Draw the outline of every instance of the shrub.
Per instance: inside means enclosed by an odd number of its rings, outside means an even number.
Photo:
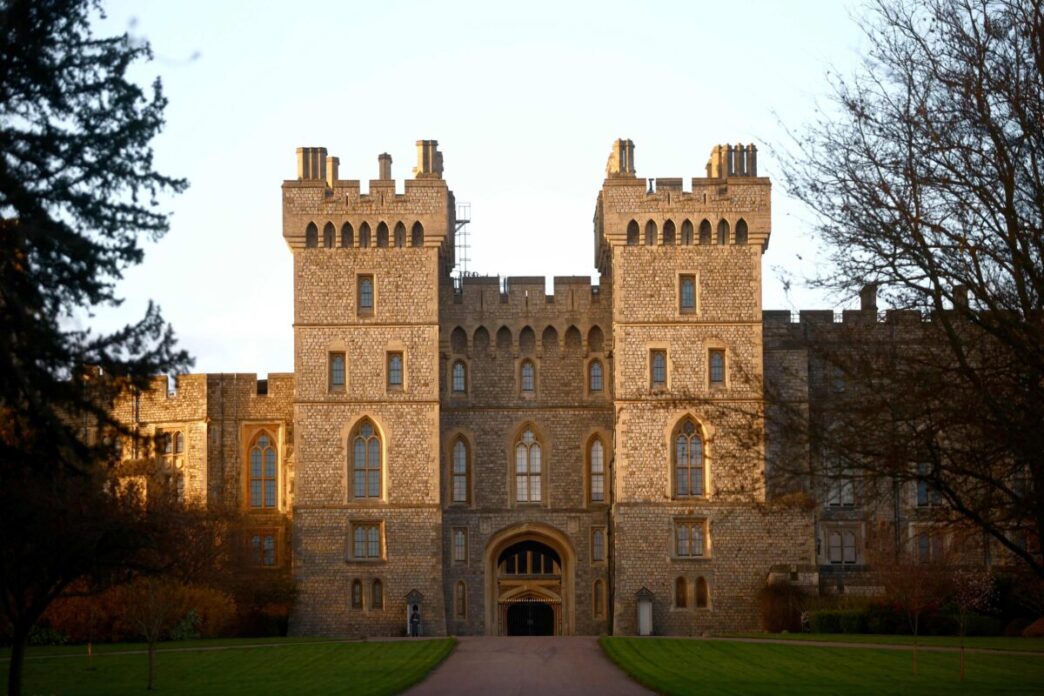
[[[811,631],[817,633],[841,633],[841,616],[843,612],[836,610],[817,610],[809,613],[808,618]]]
[[[876,634],[903,634],[909,631],[906,619],[896,608],[888,604],[878,603],[868,607],[866,613],[866,632]]]
[[[762,626],[765,630],[772,632],[780,632],[784,631],[797,632],[801,630],[801,613],[805,597],[802,591],[785,580],[767,584],[759,590],[757,597],[760,611]]]
[[[867,626],[866,615],[866,611],[862,609],[853,609],[840,612],[840,619],[839,621],[841,632],[848,634],[866,633]]]

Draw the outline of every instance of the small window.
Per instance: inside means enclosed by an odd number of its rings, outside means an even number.
[[[639,242],[640,233],[638,224],[635,220],[631,220],[628,224],[626,242],[628,246],[637,246]]]
[[[603,391],[603,367],[600,360],[593,360],[589,366],[589,390],[594,393],[599,393]]]
[[[423,225],[418,221],[412,226],[411,235],[411,247],[422,247],[424,244],[424,234]]]
[[[690,274],[680,275],[679,284],[679,308],[682,313],[694,313],[696,304],[695,276]]]
[[[384,604],[383,585],[382,580],[376,579],[372,581],[371,590],[371,609],[382,609]]]
[[[694,231],[692,222],[687,219],[682,223],[681,234],[681,245],[688,246],[693,244]]]
[[[654,390],[666,387],[666,367],[667,363],[665,350],[653,350],[650,354],[650,375],[651,385]]]
[[[305,240],[305,244],[306,248],[314,248],[318,247],[318,227],[313,223],[309,223],[306,229]]]
[[[467,528],[453,528],[453,561],[456,563],[466,563],[468,559],[467,548]]]
[[[353,579],[351,586],[351,609],[362,609],[363,605],[362,592],[362,582],[358,579]]]
[[[334,392],[343,391],[345,388],[345,354],[342,352],[334,352],[329,354],[329,389]]]
[[[389,390],[401,390],[403,387],[403,354],[400,352],[389,352],[387,355],[387,385]]]
[[[674,222],[672,220],[668,220],[664,223],[663,230],[663,245],[674,245],[676,240],[675,239],[676,230]]]
[[[452,372],[452,392],[456,394],[464,394],[467,390],[467,381],[466,366],[463,361],[458,361],[453,363]]]
[[[394,246],[397,248],[404,248],[406,245],[406,231],[405,226],[401,221],[396,223],[394,230]]]
[[[381,558],[381,542],[380,525],[376,523],[360,523],[352,525],[352,558],[362,560],[373,560]]]
[[[368,316],[373,314],[374,306],[374,280],[372,275],[359,275],[357,285],[357,313],[361,316]]]
[[[655,246],[657,242],[657,228],[656,224],[652,219],[646,222],[645,231],[645,244],[648,246]]]
[[[693,520],[675,521],[675,555],[680,558],[699,558],[705,556],[705,543],[704,522]]]
[[[535,390],[535,368],[533,362],[529,360],[524,360],[521,365],[520,371],[521,383],[521,391],[524,393],[533,393]]]
[[[463,439],[458,439],[453,446],[452,455],[452,502],[457,503],[465,503],[469,501],[470,465],[468,447]]]
[[[467,612],[467,596],[466,585],[463,580],[456,583],[455,596],[455,614],[456,618],[462,620],[466,618]]]
[[[173,444],[174,454],[183,454],[184,450],[184,442],[185,442],[183,433],[179,431],[174,433],[173,440]]]
[[[718,223],[717,238],[717,244],[722,245],[728,244],[729,238],[729,223],[723,219]]]
[[[324,227],[323,236],[323,246],[326,248],[333,248],[335,245],[335,235],[336,237],[335,229],[332,223],[328,222]]]
[[[699,229],[699,245],[710,245],[712,240],[712,231],[710,222],[705,219],[701,223]]]
[[[605,528],[597,527],[592,530],[592,552],[591,557],[593,563],[600,563],[606,560]]]
[[[927,479],[931,470],[927,463],[922,462],[917,465],[917,470],[918,478],[916,484],[916,502],[918,507],[929,507],[941,505],[942,500],[941,495],[938,489],[930,484]]]
[[[593,503],[601,503],[605,502],[605,480],[604,449],[601,441],[596,438],[591,442],[589,450],[589,472],[590,476],[589,481],[590,501]]]
[[[677,577],[675,583],[675,608],[688,608],[688,583],[684,577]]]
[[[736,224],[735,235],[735,243],[738,245],[746,245],[748,242],[748,227],[746,222],[744,219],[740,219]]]
[[[370,247],[371,237],[371,229],[367,222],[363,222],[359,229],[359,244],[361,248],[366,248]]]
[[[708,584],[705,578],[701,576],[697,578],[696,589],[696,608],[707,608],[709,605],[709,589]]]
[[[600,579],[595,581],[593,588],[593,613],[595,618],[600,618],[604,617],[605,609],[605,593],[603,581]]]
[[[718,349],[711,349],[709,352],[709,382],[712,387],[717,386],[724,386],[725,382],[725,354],[724,350]]]
[[[341,232],[341,248],[350,248],[354,246],[354,230],[352,226],[349,222],[345,222],[342,227]]]
[[[276,534],[269,532],[250,535],[250,554],[254,565],[261,567],[272,567],[276,566],[277,559],[276,544]]]
[[[385,248],[389,246],[389,232],[387,224],[383,222],[378,223],[376,235],[376,246],[380,248]]]
[[[850,473],[846,471],[841,471],[831,476],[829,481],[828,502],[828,507],[854,507],[854,481]]]

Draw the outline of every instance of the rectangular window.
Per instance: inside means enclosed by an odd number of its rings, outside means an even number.
[[[455,614],[457,619],[465,620],[467,613],[466,586],[463,581],[459,581],[456,585],[455,596]]]
[[[842,564],[854,564],[856,561],[856,538],[854,532],[845,530],[835,530],[828,533],[828,559],[831,564],[839,565]]]
[[[453,528],[453,558],[454,562],[463,563],[467,562],[467,528]]]
[[[665,350],[652,350],[650,353],[650,375],[651,385],[654,389],[666,387],[666,366],[667,354]]]
[[[917,469],[918,479],[916,483],[916,503],[918,507],[923,507],[936,506],[941,504],[941,496],[938,490],[927,481],[927,477],[930,473],[928,464],[923,462],[917,465]]]
[[[699,558],[705,556],[705,522],[701,520],[682,520],[675,522],[675,555],[680,558]]]
[[[695,290],[695,275],[681,275],[679,279],[679,306],[680,312],[685,314],[694,312],[696,303]]]
[[[381,529],[379,523],[352,523],[352,558],[363,560],[373,560],[382,558],[381,539]]]
[[[329,389],[334,392],[343,391],[345,388],[345,354],[342,352],[333,352],[329,354]]]
[[[400,352],[389,352],[387,355],[387,385],[389,390],[401,390],[403,386],[403,354]]]
[[[709,350],[709,382],[711,386],[723,386],[725,383],[725,354],[724,350],[716,349]]]
[[[249,538],[249,545],[250,557],[254,565],[261,567],[274,567],[277,563],[277,532],[269,530],[253,532]]]
[[[828,507],[850,507],[854,506],[854,481],[849,473],[843,471],[831,477],[828,498]]]
[[[374,308],[374,277],[371,275],[359,275],[357,278],[357,313],[361,316],[368,316],[373,314]]]
[[[592,529],[592,561],[596,563],[600,563],[605,561],[605,553],[606,549],[605,540],[605,528],[597,527]]]

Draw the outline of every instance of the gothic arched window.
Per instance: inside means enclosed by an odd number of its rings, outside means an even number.
[[[596,438],[591,441],[588,454],[589,462],[589,485],[590,501],[593,503],[600,503],[605,502],[605,473],[604,448],[600,439]]]
[[[673,439],[674,491],[675,497],[691,497],[704,495],[704,475],[703,444],[699,430],[694,422],[687,418],[676,428]]]
[[[601,361],[597,360],[593,360],[590,364],[589,369],[589,390],[592,392],[603,392],[603,367]]]
[[[314,248],[318,246],[318,227],[313,223],[309,223],[306,229],[305,240],[305,246],[308,248]]]
[[[457,361],[453,363],[452,372],[452,392],[458,394],[467,392],[467,381],[466,366],[463,361]]]
[[[277,459],[274,441],[267,432],[262,431],[255,436],[249,451],[249,470],[248,475],[249,507],[259,509],[274,509],[277,504]]]
[[[527,428],[518,439],[515,450],[516,501],[521,503],[534,502],[540,502],[542,498],[541,483],[542,464],[541,457],[541,446],[531,429]]]
[[[520,372],[521,391],[524,393],[531,393],[535,391],[535,368],[532,360],[524,360],[521,365]]]
[[[352,498],[379,498],[381,494],[381,476],[382,472],[381,461],[381,443],[380,438],[373,424],[368,419],[364,419],[354,428],[350,439],[351,443]]]
[[[457,503],[465,503],[469,501],[470,483],[470,457],[469,449],[464,439],[460,438],[454,444],[452,451],[452,502]]]

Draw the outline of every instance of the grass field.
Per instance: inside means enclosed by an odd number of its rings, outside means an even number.
[[[967,654],[967,680],[959,681],[959,655],[955,653],[919,652],[919,675],[912,675],[910,650],[831,648],[796,644],[790,645],[652,638],[602,638],[600,642],[605,653],[625,671],[645,685],[663,694],[832,694],[993,694],[1044,694],[1044,657],[995,654]]]
[[[843,634],[803,633],[788,633],[784,634],[760,632],[729,633],[724,637],[733,637],[801,641],[816,641],[871,644],[904,645],[912,645],[913,637],[909,635]],[[1044,652],[1044,638],[1030,638],[995,636],[987,637],[965,637],[965,648],[974,648],[1013,651]],[[961,638],[953,636],[920,636],[917,643],[922,646],[959,648]]]
[[[156,694],[196,695],[241,693],[260,694],[324,694],[381,695],[398,693],[420,680],[452,652],[454,639],[408,641],[327,643],[304,640],[289,645],[257,647],[274,641],[189,641],[187,645],[167,643],[157,657]],[[82,648],[77,648],[75,657],[43,657],[49,652],[54,656],[72,651],[67,647],[28,650],[22,690],[27,694],[71,694],[96,695],[144,694],[147,681],[147,657],[143,654],[111,654],[114,649],[143,650],[142,644],[125,644],[121,646],[106,646],[89,663]],[[230,646],[222,651],[209,648]],[[179,651],[185,647],[198,649]]]

